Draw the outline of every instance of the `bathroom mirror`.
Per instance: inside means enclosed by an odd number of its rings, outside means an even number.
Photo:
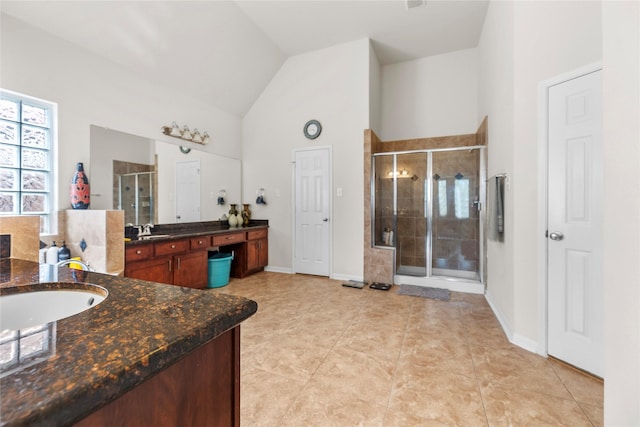
[[[177,145],[91,125],[89,177],[91,186],[91,209],[125,209],[125,223],[143,224],[148,223],[160,224],[217,220],[229,209],[228,205],[217,205],[217,192],[225,190],[227,203],[241,203],[241,161],[195,149],[185,152]],[[175,188],[184,188],[180,192]]]

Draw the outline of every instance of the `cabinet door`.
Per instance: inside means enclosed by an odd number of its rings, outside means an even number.
[[[255,240],[251,240],[247,242],[247,270],[252,270],[262,268],[266,266],[268,262],[268,241],[265,237],[264,239]]]
[[[268,264],[268,238],[264,238],[259,240],[260,244],[259,245],[259,267],[262,268],[266,267]]]
[[[173,284],[180,286],[195,288],[203,288],[207,285],[208,271],[208,251],[195,251],[182,255],[174,256],[174,277]]]
[[[260,253],[259,244],[260,240],[251,240],[246,243],[247,257],[247,270],[251,270],[259,268],[260,260]]]
[[[171,257],[164,257],[145,261],[127,263],[125,270],[125,276],[127,277],[155,282],[171,284],[173,276],[172,271],[172,261]]]

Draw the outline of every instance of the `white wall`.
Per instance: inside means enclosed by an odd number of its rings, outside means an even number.
[[[605,232],[605,397],[604,402],[605,426],[640,426],[640,262],[640,165],[640,2],[603,2],[603,90],[604,94],[603,135],[605,150],[604,162],[605,184],[604,222]]]
[[[90,124],[92,124],[140,136],[179,144],[179,140],[163,135],[160,128],[175,121],[181,125],[185,124],[203,131],[207,129],[213,140],[204,150],[239,159],[241,155],[241,122],[239,118],[185,96],[171,88],[154,86],[142,77],[134,76],[113,63],[10,17],[1,14],[0,39],[1,87],[24,94],[58,103],[59,121],[58,137],[59,145],[60,190],[58,199],[61,210],[68,206],[68,183],[78,162],[84,162],[91,181],[89,158]]]
[[[333,157],[333,207],[332,224],[333,230],[332,277],[363,277],[363,257],[363,130],[369,127],[369,41],[365,39],[289,58],[243,119],[243,195],[245,203],[251,203],[255,218],[269,219],[269,267],[290,272],[292,268],[292,150],[318,146],[331,146]],[[315,140],[305,139],[302,126],[310,119],[318,119],[322,125],[322,134]],[[264,187],[267,205],[255,205],[255,191]],[[336,188],[343,188],[343,197],[336,197]]]
[[[514,204],[514,299],[515,331],[518,335],[535,342],[539,341],[538,305],[531,302],[537,300],[539,279],[538,272],[537,252],[538,184],[537,177],[540,170],[537,160],[539,146],[538,85],[541,81],[601,60],[602,54],[601,3],[592,1],[577,1],[573,2],[515,2],[514,11],[514,170],[511,182]]]
[[[381,102],[382,92],[381,94],[382,84],[381,80],[382,76],[382,69],[374,49],[372,45],[370,44],[369,85],[369,119],[370,123],[369,128],[373,130],[378,136],[381,131],[382,107]]]
[[[507,172],[510,180],[505,201],[513,220],[507,221],[505,233],[509,240],[501,247],[496,244],[489,244],[489,272],[488,297],[497,310],[505,328],[513,341],[531,350],[539,348],[541,338],[538,319],[538,228],[538,183],[539,165],[537,160],[539,147],[538,86],[541,81],[600,60],[602,55],[600,3],[588,1],[570,2],[490,2],[481,42],[481,96],[479,116],[489,115],[489,173]],[[512,45],[499,38],[513,38]],[[499,82],[502,74],[507,77],[504,83]]]
[[[513,62],[514,58],[514,41],[513,2],[490,2],[478,47],[479,67],[478,102],[478,121],[488,115],[488,152],[487,177],[504,172],[510,178],[513,174],[513,153],[514,129],[513,120],[514,96],[513,92],[514,78]],[[495,312],[500,314],[500,320],[506,332],[512,336],[514,328],[514,245],[514,214],[513,193],[506,186],[504,203],[505,213],[505,225],[504,242],[487,242],[487,286],[486,295]]]
[[[479,125],[477,107],[478,66],[477,49],[473,48],[426,58],[382,66],[382,127],[378,135],[382,141],[419,138],[475,133]]]

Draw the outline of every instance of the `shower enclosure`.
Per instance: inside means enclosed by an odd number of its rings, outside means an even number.
[[[395,274],[397,283],[414,284],[430,284],[426,279],[481,283],[483,275],[482,250],[482,209],[485,189],[484,180],[484,146],[373,154],[373,166],[372,199],[373,203],[372,240],[377,247],[395,247]]]
[[[118,176],[118,210],[125,210],[125,223],[138,224],[146,224],[154,222],[154,212],[153,187],[155,172],[139,172],[135,173],[123,174]]]

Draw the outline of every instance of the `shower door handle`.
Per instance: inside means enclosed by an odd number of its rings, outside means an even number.
[[[556,241],[560,241],[563,240],[564,236],[562,233],[558,232],[553,232],[549,234],[549,238],[552,240]]]

